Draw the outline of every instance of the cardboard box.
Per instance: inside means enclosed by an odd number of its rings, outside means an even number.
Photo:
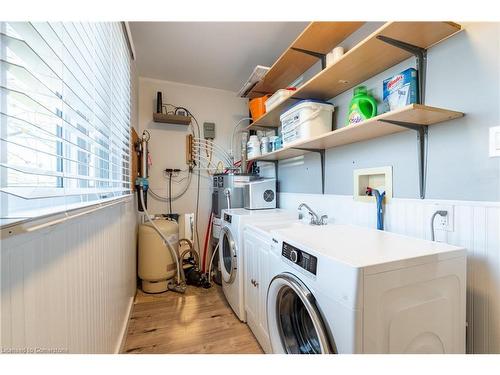
[[[394,76],[383,81],[383,104],[384,112],[392,111],[410,104],[417,103],[418,97],[418,91],[417,70],[413,68],[410,68]]]

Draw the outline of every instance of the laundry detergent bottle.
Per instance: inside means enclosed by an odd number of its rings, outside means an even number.
[[[347,121],[347,125],[356,124],[373,117],[377,116],[377,103],[373,96],[369,95],[366,86],[360,86],[354,89],[354,94],[353,98],[350,103],[349,108]]]

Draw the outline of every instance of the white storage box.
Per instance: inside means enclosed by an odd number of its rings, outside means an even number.
[[[218,239],[220,238],[220,234],[222,223],[222,219],[214,217],[213,219],[212,226],[212,232],[213,238]]]
[[[285,146],[296,141],[305,140],[331,131],[332,125],[332,115],[335,107],[329,103],[310,100],[304,100],[297,103],[280,116],[282,132],[283,144]]]
[[[284,101],[291,96],[292,96],[295,91],[295,89],[282,89],[278,90],[270,97],[265,101],[266,112],[270,111],[276,107]]]

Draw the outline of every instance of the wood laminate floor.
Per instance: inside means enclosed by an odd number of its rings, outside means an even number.
[[[241,322],[232,311],[225,298],[220,287],[214,284],[210,289],[197,288],[189,286],[185,294],[179,294],[171,291],[159,294],[146,294],[139,290],[135,299],[124,346],[123,353],[169,353],[173,354],[190,353],[216,353],[261,354],[263,351],[247,325]]]

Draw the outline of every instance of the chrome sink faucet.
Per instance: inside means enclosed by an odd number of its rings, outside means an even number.
[[[326,225],[328,222],[328,216],[323,214],[320,218],[306,203],[302,203],[298,206],[299,220],[302,219],[302,214],[301,210],[303,207],[306,208],[311,217],[310,221],[310,225]]]

